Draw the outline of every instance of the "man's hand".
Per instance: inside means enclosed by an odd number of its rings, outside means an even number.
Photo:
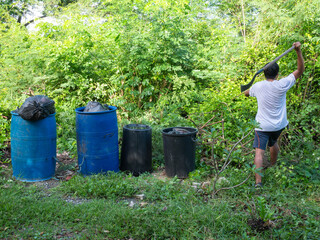
[[[294,46],[296,51],[301,51],[301,43],[300,42],[297,42],[293,43],[293,45]]]
[[[242,93],[247,97],[249,97],[249,93],[250,89],[248,89]]]

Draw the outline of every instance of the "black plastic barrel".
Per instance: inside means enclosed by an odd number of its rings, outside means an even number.
[[[142,173],[147,172],[152,172],[152,130],[150,126],[139,124],[130,124],[123,127],[123,141],[121,151],[120,171],[127,171],[131,172],[135,177]]]
[[[192,172],[195,168],[195,159],[196,139],[197,129],[188,127],[173,127],[162,130],[163,144],[164,152],[165,168],[166,176],[171,177],[177,176],[179,178],[187,178],[190,172]],[[174,131],[178,129],[180,131]]]

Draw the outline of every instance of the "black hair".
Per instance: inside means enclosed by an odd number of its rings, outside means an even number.
[[[276,62],[270,66],[266,69],[264,70],[264,74],[267,80],[268,79],[275,79],[279,72],[279,66]]]

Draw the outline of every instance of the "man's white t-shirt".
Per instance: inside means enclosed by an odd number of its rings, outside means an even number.
[[[265,80],[260,82],[255,83],[249,90],[249,95],[257,98],[258,107],[258,111],[256,116],[256,120],[260,125],[260,127],[255,129],[257,130],[270,132],[273,131],[277,131],[285,128],[288,124],[286,106],[286,92],[294,85],[295,81],[295,77],[292,73],[290,75],[280,80],[269,81]]]

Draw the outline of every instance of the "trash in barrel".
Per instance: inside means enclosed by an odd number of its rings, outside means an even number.
[[[56,139],[57,135],[56,130],[56,126],[55,113],[49,115],[44,119],[33,121],[24,120],[16,111],[12,111],[11,128],[11,156],[13,172],[13,176],[17,179],[22,181],[33,182],[47,180],[53,177],[55,173],[56,159]]]
[[[170,127],[162,130],[163,143],[165,166],[165,172],[168,177],[172,177],[176,176],[179,178],[187,178],[190,172],[192,172],[195,168],[195,157],[196,139],[197,129],[189,127]]]
[[[26,99],[25,101],[20,108],[19,108],[14,112],[17,112],[22,119],[31,121],[35,121],[43,119],[47,117],[51,114],[55,113],[55,105],[54,107],[55,102],[53,100],[46,96],[42,95],[35,95],[37,96],[32,96]]]
[[[88,175],[100,173],[106,173],[109,171],[119,172],[119,158],[118,135],[118,130],[116,110],[116,106],[108,106],[108,108],[102,111],[94,112],[84,112],[85,107],[76,108],[76,123],[77,147],[79,171],[84,175]]]
[[[145,172],[152,172],[152,130],[150,126],[139,124],[129,124],[123,127],[123,139],[121,151],[120,171],[127,171],[131,172],[135,177]]]
[[[109,108],[107,104],[102,105],[101,103],[94,101],[90,101],[86,106],[83,111],[84,112],[98,112],[105,111],[109,110]]]

